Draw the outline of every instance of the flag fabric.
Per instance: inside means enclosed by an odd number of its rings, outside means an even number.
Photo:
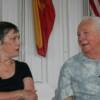
[[[55,15],[55,11],[52,0],[33,0],[32,4],[34,5],[32,5],[33,9],[33,13],[34,25],[35,33],[35,37],[37,52],[38,54],[45,57],[47,53],[48,43],[50,35],[52,31],[54,25]]]
[[[96,16],[100,17],[100,0],[89,0],[90,13],[91,16]]]

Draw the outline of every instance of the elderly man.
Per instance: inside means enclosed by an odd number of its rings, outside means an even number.
[[[81,49],[81,52],[74,56],[68,59],[64,64],[61,70],[59,79],[58,88],[56,92],[56,94],[55,99],[58,100],[100,100],[100,17],[85,17],[80,23],[78,27],[77,33],[79,45]]]

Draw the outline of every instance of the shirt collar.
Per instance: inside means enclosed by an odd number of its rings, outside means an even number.
[[[85,62],[91,62],[96,63],[100,63],[100,59],[95,59],[97,60],[89,58],[88,57],[84,55],[85,54],[81,52],[79,55],[80,55],[80,59]]]

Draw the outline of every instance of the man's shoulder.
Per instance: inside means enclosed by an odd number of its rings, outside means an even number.
[[[77,68],[80,67],[81,61],[81,53],[79,53],[67,59],[63,65],[62,69],[64,70],[69,69]]]
[[[80,62],[81,58],[81,53],[79,53],[67,59],[64,64],[71,64],[75,63]]]

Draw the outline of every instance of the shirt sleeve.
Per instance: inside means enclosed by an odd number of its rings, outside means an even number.
[[[53,100],[64,100],[69,96],[73,96],[73,91],[71,85],[71,77],[69,69],[66,67],[69,65],[65,64],[64,64],[61,70],[59,79],[58,88],[55,93],[55,99]]]
[[[30,70],[28,65],[26,63],[22,63],[22,66],[20,66],[21,68],[20,72],[21,70],[21,75],[22,79],[26,77],[31,77],[32,79],[32,74]]]

